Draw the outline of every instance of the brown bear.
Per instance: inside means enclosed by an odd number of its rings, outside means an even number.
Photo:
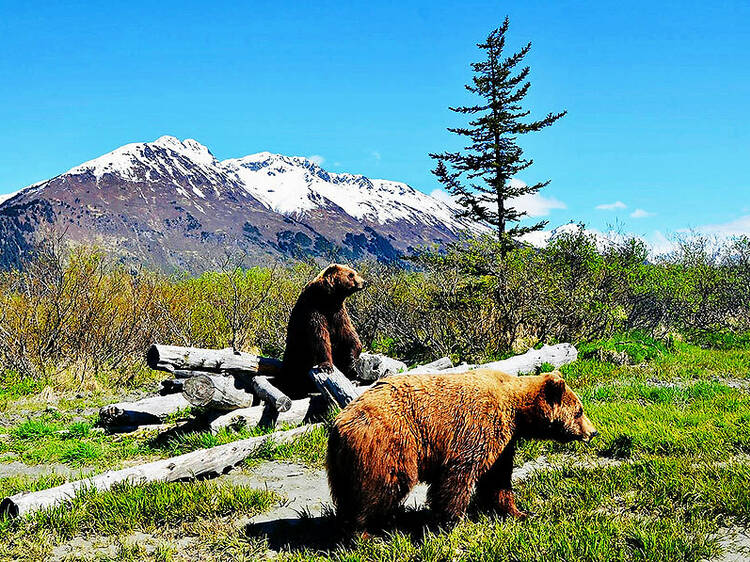
[[[352,268],[339,264],[330,264],[318,276],[304,287],[291,313],[287,329],[286,344],[281,372],[277,380],[279,387],[292,398],[298,398],[317,390],[308,374],[313,366],[318,365],[330,372],[334,365],[352,380],[356,375],[354,364],[362,349],[361,342],[347,312],[344,302],[346,298],[365,287],[365,280]]]
[[[511,482],[514,451],[518,438],[551,439],[558,441],[589,440],[598,433],[583,411],[581,402],[558,373],[518,377],[491,370],[475,370],[463,374],[396,376],[381,380],[345,408],[334,421],[328,442],[327,465],[329,484],[337,515],[346,528],[355,530],[375,526],[401,505],[417,482],[428,482],[428,503],[439,523],[453,523],[464,515],[474,492],[477,507],[516,517],[526,516],[515,507]]]

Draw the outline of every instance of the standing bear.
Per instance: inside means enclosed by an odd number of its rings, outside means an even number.
[[[519,438],[550,439],[562,442],[591,439],[598,433],[583,411],[581,402],[558,373],[518,377],[491,370],[475,370],[464,374],[396,376],[381,380],[345,408],[335,420],[328,440],[327,466],[330,489],[340,522],[353,531],[378,525],[399,506],[418,482],[428,482],[428,502],[438,522],[453,523],[465,514],[473,493],[478,507],[517,517],[526,516],[516,508],[511,484],[514,450]]]
[[[317,390],[308,373],[312,367],[318,365],[330,372],[334,365],[350,379],[357,377],[354,365],[362,349],[360,340],[347,312],[344,302],[346,298],[365,287],[365,281],[356,271],[346,265],[332,264],[327,267],[313,280],[304,287],[291,313],[288,325],[285,350],[281,372],[277,379],[279,388],[292,398],[299,398]]]

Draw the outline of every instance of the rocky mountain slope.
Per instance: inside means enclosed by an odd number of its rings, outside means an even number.
[[[123,256],[125,260],[170,269],[200,270],[208,268],[226,252],[244,252],[256,263],[309,256],[345,260],[372,258],[390,260],[421,245],[448,243],[466,229],[482,229],[476,224],[457,218],[454,207],[399,182],[370,179],[360,175],[330,173],[308,159],[264,152],[219,162],[206,147],[193,140],[164,136],[153,142],[129,144],[75,167],[56,177],[25,188],[0,202],[0,262],[6,266],[18,260],[44,231],[64,232],[69,240],[97,243]]]

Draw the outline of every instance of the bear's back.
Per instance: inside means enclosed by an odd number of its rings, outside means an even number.
[[[395,375],[379,381],[343,410],[339,416],[340,423],[373,424],[391,425],[397,420],[428,431],[431,426],[442,426],[469,423],[475,418],[483,415],[495,418],[517,400],[517,394],[524,391],[524,384],[519,384],[519,378],[497,371],[478,370],[460,374],[430,375]]]

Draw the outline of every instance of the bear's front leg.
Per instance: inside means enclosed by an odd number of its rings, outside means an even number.
[[[515,450],[515,442],[510,442],[490,469],[478,479],[475,497],[475,502],[478,509],[495,512],[501,515],[511,516],[516,518],[523,519],[527,517],[527,513],[520,511],[516,506],[512,486],[512,473]]]
[[[319,314],[313,314],[311,320],[311,330],[313,337],[310,343],[312,355],[312,362],[313,366],[317,365],[320,369],[329,374],[333,372],[334,361],[333,357],[331,341],[331,336],[328,329],[327,321],[323,315]]]

